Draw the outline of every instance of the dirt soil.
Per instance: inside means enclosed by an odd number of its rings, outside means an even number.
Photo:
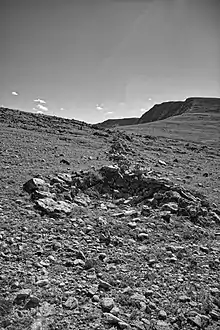
[[[15,330],[84,330],[88,329],[173,330],[203,329],[214,330],[220,329],[220,194],[219,149],[216,145],[148,135],[144,133],[107,130],[101,130],[89,125],[48,116],[29,116],[7,109],[1,109],[0,116],[0,329]]]

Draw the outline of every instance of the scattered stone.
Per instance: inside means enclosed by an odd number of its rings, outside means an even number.
[[[145,301],[146,299],[144,295],[139,293],[134,293],[134,294],[130,296],[130,300],[133,301]]]
[[[119,314],[120,310],[117,306],[114,306],[111,310],[111,314],[112,314],[116,316]]]
[[[144,216],[149,216],[151,213],[151,208],[149,206],[145,205],[142,206],[141,214]]]
[[[0,317],[4,317],[9,314],[10,314],[11,311],[13,306],[13,302],[11,300],[7,299],[1,297],[0,300]]]
[[[171,211],[164,211],[160,212],[160,214],[161,218],[167,221],[168,222],[170,222],[171,216]]]
[[[171,330],[171,328],[172,330],[171,325],[164,321],[160,320],[158,321],[157,322],[155,326],[155,330]]]
[[[77,204],[82,205],[80,206],[87,207],[88,205],[89,199],[87,198],[86,200],[85,196],[83,199],[83,197],[75,196],[74,198],[74,202]]]
[[[28,299],[24,307],[24,308],[28,309],[33,308],[35,308],[39,306],[41,301],[40,300],[38,297],[34,296],[31,295]]]
[[[213,310],[209,312],[209,314],[213,320],[217,321],[220,320],[220,315],[217,311]]]
[[[31,325],[31,330],[44,330],[45,327],[43,325],[44,321],[43,318],[40,317],[36,319],[36,321],[35,319]]]
[[[14,300],[14,302],[18,304],[26,300],[30,295],[32,291],[31,289],[23,289],[19,291],[18,291]]]
[[[212,287],[214,288],[210,288],[210,292],[213,296],[220,297],[220,289],[216,288],[218,287]]]
[[[98,256],[101,261],[105,261],[103,260],[108,256],[104,253],[100,253],[99,256]]]
[[[137,223],[135,222],[130,221],[129,223],[128,221],[128,226],[133,229],[137,227]]]
[[[63,302],[63,306],[69,309],[75,309],[78,305],[78,301],[75,297],[71,296],[70,296],[64,304]]]
[[[200,316],[201,315],[197,315],[194,317],[188,317],[188,320],[191,324],[196,326],[200,328],[202,327],[202,320]]]
[[[125,211],[124,212],[124,216],[138,216],[138,214],[139,214],[137,210],[127,210]]]
[[[43,179],[37,178],[32,178],[23,185],[23,189],[30,194],[34,192],[36,190],[40,190],[47,191],[49,186]]]
[[[95,285],[91,286],[88,290],[88,295],[92,297],[93,296],[98,292],[98,285]]]
[[[144,292],[146,298],[147,297],[151,297],[153,295],[154,291],[149,289]]]
[[[161,165],[166,166],[168,164],[166,162],[162,160],[158,160],[158,163]]]
[[[119,324],[118,325],[119,329],[124,330],[122,329],[127,330],[132,330],[132,329],[128,323],[121,321],[117,323]]]
[[[181,295],[180,297],[179,295],[179,301],[184,302],[189,302],[191,300],[190,297],[189,297],[185,295]]]
[[[70,214],[73,209],[76,205],[68,203],[64,201],[55,201],[51,198],[44,198],[36,201],[36,206],[46,213],[50,213],[54,214],[55,213],[59,213],[64,212],[62,213]]]
[[[100,299],[98,295],[94,295],[92,298],[93,301],[95,302],[99,302]]]
[[[52,255],[49,255],[48,258],[48,260],[52,262],[56,262],[56,258]]]
[[[172,213],[176,213],[178,210],[178,204],[173,202],[169,202],[171,203],[164,204],[161,209],[165,211],[170,211]]]
[[[218,224],[220,224],[220,217],[217,213],[213,211],[209,211],[209,214],[214,221]]]
[[[47,279],[41,279],[37,281],[36,284],[37,285],[40,287],[47,286],[49,284],[49,280]]]
[[[102,280],[99,280],[99,288],[109,291],[107,290],[110,290],[111,286],[109,283]]]
[[[60,162],[61,163],[65,164],[66,165],[70,165],[70,162],[65,159],[61,159]]]
[[[111,313],[108,313],[107,312],[103,313],[103,314],[106,320],[109,324],[116,325],[120,322],[122,322],[122,320],[116,316]]]
[[[202,252],[209,253],[209,248],[204,246],[200,246],[200,249]]]
[[[138,239],[142,241],[147,240],[149,237],[150,236],[146,233],[139,233],[138,235]]]
[[[158,318],[162,320],[165,320],[167,318],[167,314],[164,310],[160,310],[158,314]]]
[[[107,298],[103,298],[101,301],[101,306],[103,311],[106,312],[110,312],[114,306],[114,300],[111,298],[105,297]]]
[[[85,261],[84,261],[81,259],[75,259],[73,262],[74,266],[79,266],[83,268],[85,267]]]

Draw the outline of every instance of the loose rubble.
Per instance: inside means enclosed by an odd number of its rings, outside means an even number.
[[[0,275],[2,294],[0,298],[0,327],[14,330],[21,317],[23,321],[23,329],[73,329],[77,330],[92,329],[97,330],[112,329],[159,330],[218,329],[220,325],[220,295],[219,272],[220,265],[219,236],[219,211],[209,203],[207,198],[196,192],[187,190],[148,168],[142,168],[128,159],[129,151],[125,143],[113,141],[109,154],[110,164],[93,170],[60,173],[46,177],[33,177],[23,184],[23,190],[30,195],[30,203],[27,209],[31,217],[22,228],[11,229],[11,236],[6,235],[4,228],[0,233],[1,256],[3,268],[10,259],[11,267],[8,272]],[[13,309],[17,311],[11,321],[10,317]],[[209,245],[211,234],[213,245]],[[160,161],[161,165],[166,166],[164,162]],[[19,261],[17,268],[13,266]],[[24,274],[28,275],[24,282]]]

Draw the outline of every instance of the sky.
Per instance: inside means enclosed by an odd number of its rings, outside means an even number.
[[[214,0],[18,0],[0,0],[0,106],[32,112],[82,120],[91,123],[100,122],[110,118],[139,117],[155,104],[170,100],[183,100],[190,96],[220,97],[220,0]]]

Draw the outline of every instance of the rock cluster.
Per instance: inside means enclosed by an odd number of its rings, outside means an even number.
[[[219,211],[212,207],[205,197],[199,195],[185,190],[183,187],[172,183],[170,179],[161,177],[156,173],[152,173],[145,169],[141,169],[136,166],[131,166],[125,169],[117,164],[104,166],[97,170],[76,172],[71,174],[67,173],[60,173],[47,180],[40,178],[33,178],[26,182],[23,187],[25,191],[29,193],[37,208],[44,212],[51,214],[64,213],[69,214],[79,207],[86,207],[90,202],[104,197],[108,200],[114,201],[117,204],[126,204],[141,207],[143,215],[150,214],[151,210],[159,210],[161,217],[169,222],[172,215],[188,217],[193,222],[204,225],[208,225],[213,222],[220,223]]]

